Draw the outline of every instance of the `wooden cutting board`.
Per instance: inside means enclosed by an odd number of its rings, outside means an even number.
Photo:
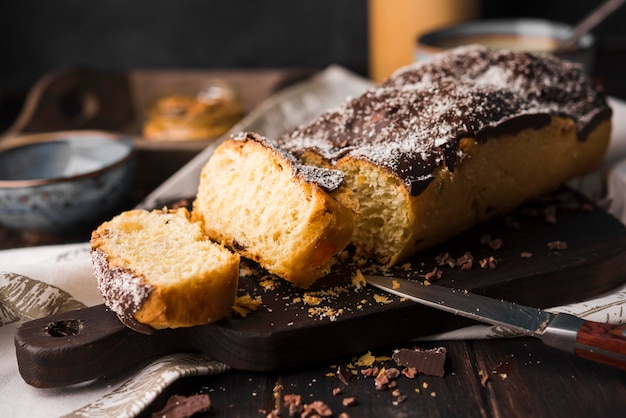
[[[261,269],[244,261],[239,293],[262,298],[264,305],[244,318],[232,316],[214,324],[185,329],[163,330],[150,335],[140,334],[124,327],[113,313],[102,305],[27,322],[16,331],[15,340],[19,368],[25,382],[37,387],[54,387],[90,380],[153,357],[175,352],[201,351],[236,368],[248,370],[267,371],[289,368],[354,354],[471,324],[469,320],[391,296],[371,288],[356,289],[350,279],[359,268],[364,274],[380,274],[422,280],[437,268],[442,276],[433,282],[440,285],[465,289],[478,293],[536,307],[549,307],[587,299],[616,287],[626,281],[626,229],[617,219],[567,189],[527,205],[508,217],[479,225],[444,244],[416,255],[402,265],[388,269],[365,263],[343,262],[306,292],[280,280],[274,280]],[[473,257],[472,269],[439,265],[438,259],[447,252],[453,260],[467,253]],[[479,261],[491,258],[498,265],[482,268]],[[549,242],[565,244],[567,248],[551,249]]]

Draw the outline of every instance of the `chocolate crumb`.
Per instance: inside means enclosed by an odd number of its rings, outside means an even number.
[[[408,349],[403,349],[393,350],[392,359],[402,366],[414,368],[418,372],[428,375],[443,377],[445,373],[444,368],[447,350],[443,347],[426,350],[420,348]]]
[[[368,377],[377,376],[378,374],[378,368],[376,367],[371,367],[369,368],[361,369],[361,373],[364,377]]]
[[[450,256],[450,255],[447,251],[446,253],[440,254],[435,257],[435,259],[437,262],[439,266],[444,266],[446,265],[452,268],[456,267],[456,260]]]
[[[209,411],[211,408],[211,402],[208,394],[198,394],[186,397],[186,396],[175,395],[171,396],[166,403],[165,407],[161,410],[153,413],[151,418],[187,418],[199,412]]]
[[[417,372],[415,368],[413,367],[406,367],[402,370],[401,374],[410,379],[414,379]]]
[[[301,414],[301,418],[316,417],[331,417],[333,414],[332,410],[323,402],[318,400],[306,405],[305,403],[303,412]]]
[[[492,256],[479,260],[479,264],[481,268],[485,269],[489,268],[490,269],[495,269],[497,266],[497,260]]]
[[[336,396],[342,393],[342,391],[340,387],[335,387],[337,388],[333,388],[332,392],[333,396]]]
[[[489,379],[489,375],[482,370],[479,372],[479,376],[481,376],[481,382],[480,380],[481,386],[486,387],[486,384]]]
[[[437,280],[441,278],[444,272],[436,267],[433,270],[425,274],[424,278],[428,281],[432,281]]]
[[[530,252],[524,251],[520,253],[520,257],[523,258],[530,258],[534,255]]]
[[[498,250],[502,247],[503,243],[502,239],[498,238],[496,239],[490,240],[488,243],[489,247],[494,250]]]
[[[302,400],[301,395],[293,394],[286,394],[283,398],[284,402],[284,406],[288,409],[289,416],[293,417],[301,414],[304,410],[304,405],[302,404]]]
[[[563,250],[567,249],[567,243],[563,241],[552,241],[547,243],[547,245],[550,250],[554,251]]]
[[[276,409],[272,409],[266,416],[266,418],[279,418],[281,417],[280,410]]]
[[[400,371],[396,368],[389,368],[385,370],[385,373],[388,379],[390,379],[390,380],[398,378],[400,374]]]
[[[381,371],[381,373],[379,373],[375,379],[375,389],[378,390],[385,390],[388,388],[389,380],[384,372]]]
[[[460,268],[460,269],[465,271],[468,270],[472,269],[473,263],[473,257],[469,251],[466,251],[463,256],[459,257],[457,260],[457,264]]]
[[[502,379],[506,379],[511,372],[516,368],[517,364],[514,356],[511,355],[500,363],[492,370],[492,374],[498,374]]]
[[[352,372],[349,370],[344,366],[339,366],[337,370],[337,376],[342,383],[346,385],[348,385],[350,380],[352,376]]]
[[[354,397],[347,397],[342,400],[343,407],[344,406],[354,406],[358,404],[357,399]]]

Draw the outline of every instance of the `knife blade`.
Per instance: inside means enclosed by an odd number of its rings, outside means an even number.
[[[368,284],[397,296],[431,307],[493,325],[498,325],[516,332],[541,339],[546,345],[569,352],[586,359],[626,370],[626,324],[616,325],[589,321],[569,314],[548,312],[541,309],[525,306],[472,293],[465,290],[445,287],[392,277],[365,275],[365,279]]]

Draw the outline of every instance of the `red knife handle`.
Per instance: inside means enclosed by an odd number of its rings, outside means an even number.
[[[588,321],[583,322],[577,333],[576,339],[576,343],[574,351],[576,355],[593,361],[626,370],[626,324],[616,325]]]
[[[19,372],[26,383],[36,387],[57,387],[87,381],[101,377],[157,356],[185,350],[191,345],[184,329],[158,331],[151,335],[147,335],[136,332],[123,325],[116,315],[103,305],[95,306],[26,322],[17,329],[14,339]]]

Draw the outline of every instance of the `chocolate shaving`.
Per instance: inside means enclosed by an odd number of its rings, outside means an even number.
[[[387,389],[390,382],[388,377],[387,377],[385,373],[379,373],[377,377],[375,379],[375,389],[378,390],[383,390]]]
[[[503,243],[502,239],[497,238],[497,239],[490,240],[488,243],[489,247],[494,250],[498,250],[502,247]]]
[[[506,379],[511,372],[516,368],[517,364],[515,357],[511,355],[500,363],[492,370],[492,374],[498,374],[502,379]]]
[[[354,406],[358,404],[357,399],[354,397],[347,397],[342,400],[343,407],[344,406]]]
[[[352,375],[351,371],[349,370],[344,366],[339,366],[337,370],[337,376],[342,383],[346,385],[348,385]]]
[[[479,263],[480,267],[484,269],[494,269],[496,268],[498,263],[496,259],[492,256],[488,257],[480,260]]]
[[[313,417],[331,417],[333,414],[332,410],[323,402],[318,400],[319,401],[313,401],[312,403],[304,405],[304,409],[301,415],[302,418]]]
[[[298,415],[303,413],[304,409],[304,405],[302,404],[302,400],[301,395],[291,394],[286,394],[283,398],[284,402],[284,406],[288,409],[289,416],[294,417]]]
[[[361,373],[364,377],[368,377],[377,376],[378,374],[378,368],[376,367],[371,367],[369,368],[361,369]]]
[[[444,367],[445,363],[447,350],[443,347],[426,350],[420,348],[408,349],[398,349],[393,351],[392,358],[397,363],[406,367],[412,368],[421,373],[434,376],[443,377],[445,373]]]
[[[473,263],[473,258],[472,254],[468,251],[466,252],[465,252],[463,256],[459,257],[457,260],[457,264],[460,268],[460,269],[464,271],[472,269]]]
[[[452,268],[456,267],[456,261],[453,257],[449,256],[451,255],[447,252],[437,256],[435,259],[437,262],[439,266],[444,266],[446,265]]]
[[[429,272],[424,275],[425,280],[430,281],[434,281],[442,278],[443,273],[444,272],[436,267],[431,271]]]
[[[208,394],[198,394],[187,397],[185,396],[174,395],[169,398],[165,406],[162,410],[153,413],[151,418],[185,418],[190,417],[197,413],[211,410],[211,402]]]
[[[547,243],[547,245],[550,250],[554,251],[563,250],[567,249],[567,243],[563,241],[552,241]]]

